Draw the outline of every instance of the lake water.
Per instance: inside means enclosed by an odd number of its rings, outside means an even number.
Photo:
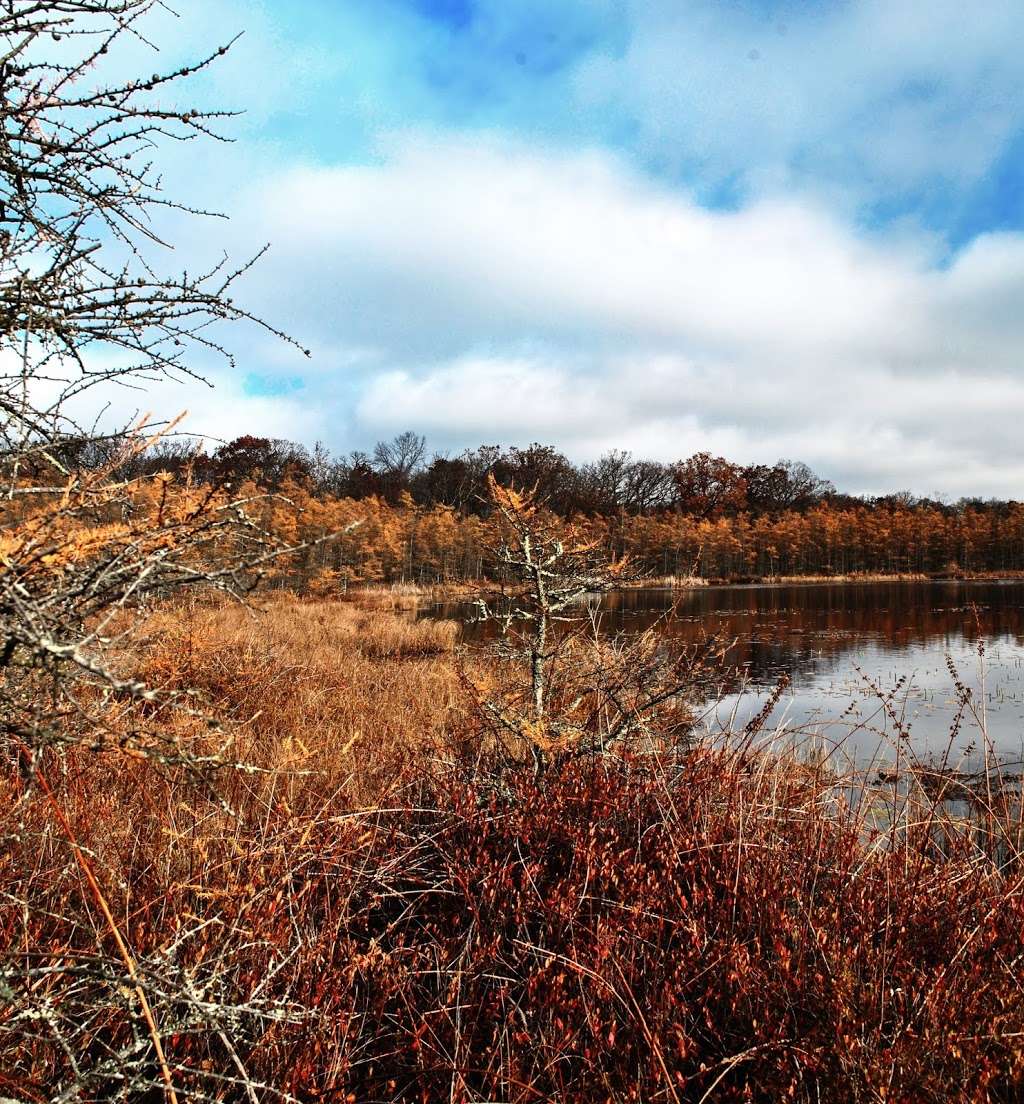
[[[799,737],[818,733],[831,742],[839,740],[854,761],[894,757],[896,725],[881,707],[871,684],[892,696],[892,707],[901,717],[917,755],[942,756],[959,709],[947,658],[952,660],[963,683],[971,688],[975,714],[969,710],[951,747],[952,761],[971,768],[983,743],[980,720],[996,753],[1015,764],[1024,758],[1024,583],[1014,582],[941,582],[709,587],[674,593],[664,589],[629,590],[606,595],[598,611],[603,632],[637,631],[656,625],[670,646],[697,642],[705,632],[734,642],[728,654],[728,667],[714,686],[707,687],[702,724],[713,731],[745,722],[757,712],[784,674],[791,680],[765,728]],[[466,621],[471,608],[459,603],[439,605],[423,613]],[[464,640],[483,642],[483,626],[465,624]],[[676,615],[666,617],[675,601]]]

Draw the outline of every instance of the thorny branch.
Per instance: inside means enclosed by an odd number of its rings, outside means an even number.
[[[232,111],[170,106],[170,96],[225,54],[235,40],[216,46],[192,63],[135,77],[108,79],[109,60],[123,44],[150,46],[142,28],[161,0],[0,0],[0,764],[9,772],[22,832],[39,832],[40,849],[63,843],[70,886],[86,887],[84,906],[106,918],[85,930],[69,917],[67,946],[36,946],[40,903],[27,888],[7,914],[20,916],[20,931],[5,929],[0,959],[0,1034],[23,1072],[36,1068],[34,1055],[62,1054],[65,1076],[31,1088],[33,1100],[136,1099],[153,1092],[171,1101],[190,1099],[284,1095],[249,1079],[244,1060],[254,1037],[297,1014],[285,998],[242,1006],[229,997],[234,954],[247,950],[227,931],[221,960],[205,956],[201,973],[188,963],[188,943],[209,940],[209,920],[184,924],[175,945],[140,955],[119,916],[118,885],[103,886],[96,861],[77,841],[48,777],[64,777],[72,749],[143,758],[194,774],[230,761],[231,738],[198,695],[151,684],[135,670],[128,646],[147,608],[186,590],[220,591],[243,600],[280,558],[298,550],[273,532],[266,496],[240,497],[193,482],[189,473],[137,476],[137,460],[169,430],[142,418],[127,428],[104,429],[83,419],[81,397],[97,388],[198,375],[195,356],[233,358],[219,335],[225,322],[247,322],[295,346],[292,339],[233,300],[235,286],[266,250],[236,262],[225,256],[202,271],[167,271],[165,228],[177,216],[210,214],[166,195],[153,160],[165,143],[225,138],[219,129]],[[219,1038],[218,1052],[201,1067],[180,1060],[190,1036]],[[16,1085],[14,1069],[0,1072],[0,1096]],[[81,462],[89,452],[106,456],[100,464]],[[104,1042],[111,1023],[128,1026]],[[175,733],[198,732],[188,745]]]

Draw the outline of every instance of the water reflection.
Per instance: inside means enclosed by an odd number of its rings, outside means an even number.
[[[918,754],[942,753],[958,709],[946,657],[951,657],[985,722],[990,740],[1004,758],[1021,758],[1024,733],[1024,584],[1016,582],[953,582],[710,587],[677,594],[659,589],[617,592],[603,597],[597,614],[602,632],[636,631],[657,625],[668,643],[690,644],[710,633],[735,642],[729,653],[730,668],[715,687],[708,687],[706,724],[711,729],[752,716],[783,674],[792,681],[770,721],[802,732],[811,726],[833,737],[849,734],[850,750],[858,759],[891,749],[894,725],[868,689],[865,676],[887,693],[897,690],[892,706],[903,718]],[[968,714],[952,749],[954,758],[974,762],[981,738],[978,719]],[[465,621],[472,611],[466,604],[439,605],[423,613]],[[494,625],[465,624],[464,640],[481,642],[496,631]],[[984,672],[978,656],[979,644],[985,645]],[[665,618],[675,601],[676,616]]]

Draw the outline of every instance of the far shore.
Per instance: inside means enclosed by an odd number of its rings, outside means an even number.
[[[616,589],[688,590],[715,587],[740,586],[857,585],[888,583],[961,582],[1024,582],[1024,570],[999,572],[883,573],[860,573],[788,575],[760,575],[721,577],[681,576],[672,575],[644,577],[624,584]],[[335,595],[336,599],[376,608],[413,609],[421,605],[444,602],[470,601],[477,595],[492,588],[493,584],[486,582],[459,582],[453,581],[426,584],[403,582],[354,586]]]
[[[1024,570],[998,572],[981,572],[881,573],[873,572],[855,573],[760,575],[717,577],[686,577],[668,576],[652,577],[637,581],[632,587],[646,589],[684,589],[714,586],[731,586],[754,585],[763,586],[884,583],[899,582],[1005,582],[1024,581]]]

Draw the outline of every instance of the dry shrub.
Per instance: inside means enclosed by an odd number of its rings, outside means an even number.
[[[224,772],[215,791],[202,791],[185,773],[114,755],[46,752],[39,766],[51,797],[5,765],[0,783],[0,938],[7,948],[0,1015],[0,1094],[23,1100],[54,1099],[77,1082],[79,1099],[126,1099],[124,1071],[159,1100],[162,1077],[116,957],[96,955],[113,938],[82,875],[88,863],[147,991],[180,1100],[555,1101],[1017,1101],[1024,1092],[1024,902],[1020,854],[985,850],[971,833],[944,831],[927,807],[886,817],[884,786],[871,802],[851,803],[846,783],[820,762],[754,750],[554,757],[545,769],[488,770],[473,746],[475,719],[452,655],[373,653],[366,610],[280,599],[254,618],[243,609],[193,607],[155,615],[148,623],[151,673],[170,685],[195,683],[229,715],[238,756],[260,770]],[[402,639],[395,615],[376,614],[378,632]]]
[[[860,816],[840,802],[829,773],[754,752],[743,758],[701,749],[681,759],[618,757],[554,764],[542,780],[528,769],[494,780],[464,769],[415,785],[403,806],[361,813],[335,792],[302,814],[261,790],[236,784],[234,817],[157,777],[148,763],[104,780],[94,760],[66,780],[59,798],[87,847],[99,846],[106,884],[123,894],[125,925],[142,968],[197,978],[237,1013],[240,1062],[251,1082],[303,1100],[611,1101],[1014,1101],[1024,1088],[1024,997],[1018,980],[1024,910],[1018,873],[986,862],[965,840],[938,862],[931,834],[911,828],[870,839]],[[97,922],[84,905],[58,835],[33,854],[12,851],[1,868],[4,892],[33,900],[34,983],[54,1010],[73,1008],[84,979],[74,949]],[[166,1049],[186,1098],[238,1099],[238,1085],[214,1078],[238,1070],[216,1030],[180,1003],[160,1006]],[[0,1088],[38,1096],[67,1080],[67,1056],[43,1041],[15,1046],[0,1021]],[[114,978],[105,999],[78,1002],[106,1014],[82,1028],[88,1061],[128,1040],[130,1019]],[[0,931],[17,931],[17,910],[2,905]],[[94,1096],[113,1095],[113,1082],[97,1082]]]
[[[858,817],[844,813],[812,771],[757,757],[740,764],[720,754],[697,752],[681,763],[618,760],[597,764],[568,763],[541,783],[524,771],[500,797],[473,780],[433,795],[424,810],[381,817],[351,888],[348,917],[337,916],[320,935],[333,948],[328,972],[352,979],[340,990],[320,978],[304,998],[318,1007],[320,1027],[296,1053],[291,1088],[301,1096],[314,1085],[372,1100],[898,1100],[902,1101],[1017,1100],[1024,1085],[1024,998],[1017,978],[1024,907],[1019,885],[965,848],[943,863],[932,862],[928,835],[901,834],[898,846],[868,846]],[[338,1063],[335,1081],[322,1082],[325,1056]]]

